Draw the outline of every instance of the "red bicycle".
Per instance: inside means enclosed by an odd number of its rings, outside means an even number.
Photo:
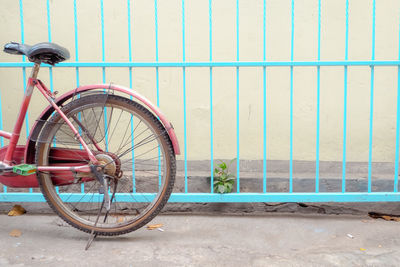
[[[51,208],[63,219],[77,229],[97,235],[119,235],[133,231],[146,224],[159,213],[169,198],[174,184],[176,168],[175,155],[180,153],[177,139],[172,126],[160,110],[144,97],[130,89],[112,84],[100,84],[81,86],[57,98],[37,77],[41,62],[53,65],[69,58],[68,50],[54,43],[40,43],[32,46],[12,42],[4,45],[4,51],[11,54],[25,55],[34,65],[28,81],[20,111],[12,133],[0,131],[0,136],[9,139],[9,144],[0,150],[0,183],[12,187],[39,187]],[[26,145],[17,145],[21,129],[34,87],[51,103],[43,111],[32,127]]]

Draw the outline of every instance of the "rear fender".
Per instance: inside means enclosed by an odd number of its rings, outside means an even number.
[[[171,142],[173,146],[174,152],[176,155],[180,155],[180,150],[177,138],[175,133],[173,127],[162,112],[147,99],[143,96],[129,88],[111,84],[98,84],[94,85],[88,85],[79,87],[74,90],[68,92],[57,98],[55,102],[58,106],[62,106],[66,102],[75,96],[79,94],[84,92],[98,89],[102,89],[111,90],[123,93],[129,96],[132,96],[132,101],[139,100],[141,104],[142,104],[153,112],[153,114],[157,116],[167,131]],[[36,147],[36,141],[44,125],[42,122],[47,120],[55,110],[52,106],[48,106],[40,115],[31,129],[28,141],[27,140],[24,158],[26,163],[34,163],[35,159]]]

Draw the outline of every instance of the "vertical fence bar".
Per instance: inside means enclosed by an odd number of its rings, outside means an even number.
[[[2,106],[1,93],[0,96],[0,129],[3,130],[3,119],[2,110]],[[1,147],[4,147],[4,138],[2,137],[1,136],[0,141]],[[3,184],[3,192],[6,193],[7,191],[7,186],[4,186]]]
[[[319,156],[320,150],[320,66],[317,66],[317,109],[316,130],[316,168],[315,173],[316,171],[315,186],[315,192],[318,193],[319,191],[319,166],[320,160]],[[317,60],[320,61],[321,35],[321,0],[318,0],[318,43]]]
[[[2,107],[1,92],[0,93],[0,130],[3,130],[3,120]],[[2,137],[0,137],[0,144],[2,148],[4,145],[4,138]]]
[[[158,37],[158,5],[157,0],[154,1],[155,9],[155,32],[156,52],[156,62],[160,61],[159,60]],[[157,107],[161,106],[160,105],[159,88],[159,69],[160,68],[156,67],[156,92],[157,98],[156,103],[157,101]],[[160,147],[158,147],[158,152],[159,180],[159,186],[161,186],[161,172],[160,165],[161,167],[160,151]],[[187,178],[186,169],[186,159],[185,161],[185,185],[186,183]],[[185,144],[185,148],[186,150],[186,146]],[[186,154],[185,152],[185,156],[186,158]],[[187,192],[187,191],[188,190],[184,191]]]
[[[2,107],[1,92],[0,94],[0,130],[3,130],[3,122]],[[1,147],[4,147],[4,139],[2,136],[0,139],[0,143]],[[4,184],[3,186],[3,193],[6,193],[7,192],[7,188]]]
[[[292,193],[293,191],[293,66],[291,66],[290,69],[290,164],[289,185],[289,192]],[[292,0],[291,9],[291,51],[290,60],[293,61],[294,49],[294,0]]]
[[[3,130],[3,121],[2,108],[1,93],[0,95],[0,129]],[[4,145],[4,138],[2,137],[1,136],[0,141],[1,147],[5,146]],[[7,191],[7,186],[4,186],[3,184],[3,192],[6,193]],[[23,25],[22,16],[21,18],[21,33],[23,29]],[[20,1],[20,6],[21,8],[22,4]]]
[[[237,154],[236,158],[237,164],[237,193],[241,192],[240,191],[240,155],[239,124],[239,67],[236,67],[236,115],[237,125],[236,129],[237,149]],[[236,46],[237,51],[236,60],[239,61],[239,0],[237,0],[236,3],[236,42],[237,48]]]
[[[75,50],[75,61],[78,62],[79,62],[78,42],[78,27],[77,16],[76,1],[78,0],[74,0],[74,26]],[[76,78],[76,86],[79,87],[79,67],[77,67],[75,68]]]
[[[50,7],[49,0],[46,1],[47,11],[47,16],[48,34],[48,41],[51,42],[52,42],[51,32],[51,28],[50,11]],[[53,68],[51,65],[49,68],[49,69],[50,89],[52,93],[54,91],[53,82]]]
[[[372,150],[373,128],[373,103],[374,97],[373,99],[374,93],[374,67],[372,64],[371,69],[371,74],[370,78],[371,82],[370,89],[370,115],[369,136],[369,143],[368,164],[368,192],[371,192],[371,188],[372,164]],[[376,2],[377,1],[373,0],[372,23],[372,52],[371,59],[375,61],[375,14]]]
[[[129,51],[128,56],[129,62],[132,62],[132,43],[131,26],[131,8],[130,4],[131,0],[127,0],[127,8],[128,14],[127,12],[128,28],[128,47]],[[132,67],[129,67],[130,79],[130,88],[132,88]]]
[[[267,67],[263,66],[263,193],[267,193],[267,180],[266,175],[267,171],[266,154],[267,149],[266,138],[266,129],[267,125],[266,110],[266,68]],[[263,60],[265,63],[266,59],[266,0],[264,0],[263,3]]]
[[[49,0],[46,1],[47,17],[48,35],[48,42],[52,42],[51,31],[51,27],[50,10],[50,5]],[[54,91],[53,78],[53,68],[51,67],[49,67],[49,71],[50,87],[50,91],[52,92]],[[56,191],[58,194],[59,190],[59,187],[56,187]],[[54,146],[56,146],[56,142],[54,139]]]
[[[23,1],[21,0],[19,1],[20,7],[20,17],[21,35],[21,43],[23,44],[25,43],[24,36],[24,27],[23,8]],[[24,91],[25,93],[26,81],[26,67],[22,67],[23,73],[23,85]],[[28,112],[25,117],[25,119],[26,133],[29,134],[29,125]],[[23,62],[27,61],[26,60],[26,58],[23,54],[22,59]]]
[[[128,46],[129,52],[128,54],[129,58],[129,62],[132,62],[132,45],[131,24],[131,8],[130,4],[131,0],[127,0],[127,7],[128,15],[127,13],[128,25]],[[134,150],[133,148],[131,152],[132,156],[132,192],[135,193],[136,191],[135,170],[135,163]],[[129,67],[129,88],[133,89],[133,84],[132,67]],[[131,134],[134,130],[134,127],[132,117],[131,115]],[[131,135],[131,146],[134,147],[134,139],[133,135],[132,133]],[[130,99],[132,99],[132,96],[130,96]]]
[[[348,67],[344,65],[344,100],[343,121],[343,147],[342,168],[342,192],[343,194],[346,190],[346,144],[347,136],[346,138],[347,132],[347,89],[348,71]],[[349,60],[348,59],[348,55],[349,25],[349,0],[346,0],[346,20],[345,41],[345,61]]]
[[[399,166],[399,151],[400,123],[400,66],[398,66],[397,75],[397,104],[396,133],[396,139],[395,144],[396,142],[395,153],[395,164],[394,183],[394,192],[398,192],[398,186]],[[399,21],[398,44],[398,58],[400,61],[400,23]]]
[[[210,156],[211,188],[211,193],[214,193],[214,159],[213,138],[213,72],[212,67],[209,68],[210,74],[210,87],[209,91],[210,99]],[[212,0],[209,0],[209,61],[212,62]]]
[[[102,0],[100,2],[101,22],[101,27],[102,47],[102,62],[105,62],[105,43],[104,24],[104,1]],[[111,127],[107,122],[107,109],[105,106],[104,111],[105,133],[105,143],[106,151],[108,151],[108,131],[109,127]],[[106,71],[105,67],[102,67],[102,80],[104,84],[106,81]],[[110,114],[110,124],[111,122],[111,118],[112,114]]]
[[[20,12],[20,17],[21,35],[21,43],[23,44],[25,43],[24,36],[24,27],[23,8],[23,1],[21,0],[19,0]],[[25,93],[27,81],[26,76],[26,67],[22,67],[23,73],[23,87],[24,93]],[[26,113],[25,118],[26,137],[30,136],[29,135],[29,120],[28,113]],[[22,57],[22,58],[23,63],[24,62],[26,61],[25,56]],[[32,193],[34,189],[30,188],[29,188],[29,192]]]
[[[24,27],[23,8],[23,1],[21,0],[19,0],[20,12],[20,16],[21,42],[23,44],[25,43],[24,36]],[[25,93],[26,81],[26,67],[22,67],[23,73],[23,85],[24,91]],[[26,131],[28,135],[29,133],[29,125],[28,112],[25,117],[25,121]],[[23,54],[22,59],[22,61],[25,62],[26,60],[25,56]]]
[[[78,62],[79,62],[78,42],[78,27],[77,16],[76,1],[78,0],[74,0],[74,26],[75,50],[75,61]],[[77,67],[75,68],[76,78],[76,86],[79,87],[79,67]]]
[[[155,61],[157,62],[159,61],[158,36],[158,4],[157,0],[154,0],[155,12]],[[156,103],[159,108],[159,69],[160,68],[156,67],[156,92],[157,96]]]
[[[185,67],[182,67],[183,83],[183,99],[184,119],[184,139],[185,147],[184,145],[185,163],[185,192],[186,194],[188,190],[187,177],[187,120],[186,99],[186,71]],[[184,63],[186,60],[185,39],[185,11],[184,0],[182,0],[182,59]]]
[[[79,57],[78,40],[78,27],[77,14],[76,1],[78,0],[74,0],[74,32],[75,50],[75,61],[78,62],[79,62]],[[76,80],[76,86],[78,87],[80,86],[79,77],[79,67],[77,67],[75,68]],[[85,189],[84,183],[81,183],[81,193],[84,193],[84,187]]]
[[[100,7],[101,15],[101,28],[102,46],[102,62],[105,62],[105,47],[104,24],[104,4],[103,0],[100,1],[101,9]],[[105,83],[105,67],[102,67],[102,73],[103,83]],[[107,136],[106,139],[107,141]]]
[[[52,42],[51,31],[51,27],[50,10],[50,1],[48,0],[46,1],[47,13],[47,17],[48,35],[48,42]],[[52,92],[54,91],[53,78],[53,68],[51,65],[49,68],[50,90]],[[58,187],[56,187],[57,193],[58,191]],[[56,143],[54,140],[54,145],[56,145]]]
[[[183,82],[183,98],[184,118],[184,140],[185,146],[184,144],[185,164],[185,193],[189,192],[188,191],[187,176],[187,120],[186,99],[186,71],[185,67],[182,68]],[[185,11],[184,0],[182,0],[182,59],[184,63],[186,60],[185,39]]]

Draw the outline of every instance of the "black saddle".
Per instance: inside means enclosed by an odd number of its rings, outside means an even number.
[[[12,42],[4,45],[4,52],[11,54],[24,55],[28,57],[31,62],[39,63],[46,63],[51,65],[55,65],[55,64],[65,60],[69,59],[70,55],[67,49],[58,45],[54,43],[50,43],[46,42],[36,44],[32,46],[24,44],[14,43],[16,42]]]

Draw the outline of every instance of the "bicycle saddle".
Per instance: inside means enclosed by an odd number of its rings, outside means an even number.
[[[28,57],[31,62],[39,63],[46,63],[51,65],[55,65],[55,64],[65,60],[69,59],[70,55],[67,49],[58,45],[54,43],[50,43],[46,42],[36,44],[32,46],[24,44],[20,44],[15,42],[11,42],[6,44],[3,51],[10,54],[24,55]]]

